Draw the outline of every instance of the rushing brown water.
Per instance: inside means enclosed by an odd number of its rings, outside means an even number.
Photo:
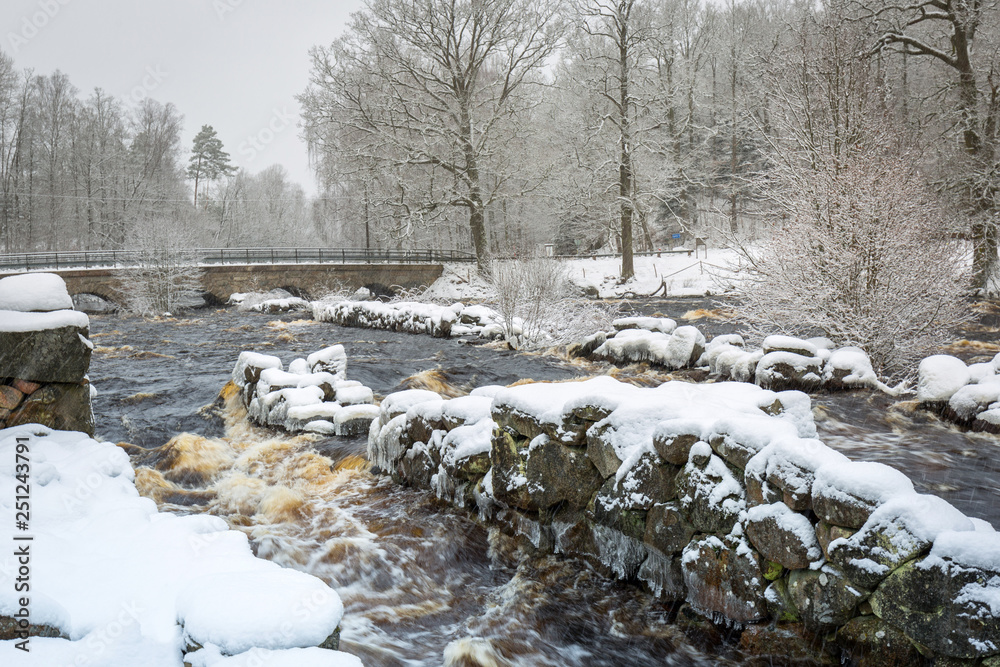
[[[709,625],[678,623],[675,609],[652,598],[639,588],[606,579],[581,561],[521,552],[507,537],[482,529],[470,517],[420,493],[369,474],[363,438],[294,437],[249,426],[233,396],[211,407],[239,352],[248,348],[281,356],[286,362],[337,341],[345,344],[349,358],[348,374],[383,394],[418,383],[456,394],[483,384],[508,384],[522,378],[558,379],[591,373],[595,367],[496,351],[428,337],[340,328],[296,319],[222,311],[189,319],[157,321],[95,317],[91,323],[97,349],[90,374],[100,393],[95,402],[99,436],[143,445],[130,448],[140,490],[169,512],[211,512],[247,534],[258,555],[323,578],[338,591],[345,602],[342,648],[361,657],[368,667],[434,665],[749,665],[736,646]],[[855,459],[881,460],[906,472],[921,490],[940,494],[967,513],[1000,525],[997,437],[969,434],[886,397],[860,393],[818,396],[814,401],[821,439]]]

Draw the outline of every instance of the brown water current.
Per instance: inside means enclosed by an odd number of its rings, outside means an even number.
[[[251,349],[280,356],[285,362],[336,342],[344,343],[349,358],[348,377],[362,381],[381,395],[409,386],[423,386],[455,395],[484,384],[509,384],[523,378],[564,379],[609,369],[499,351],[429,337],[341,328],[285,316],[245,314],[227,310],[174,321],[92,317],[96,349],[90,375],[100,394],[95,401],[99,438],[135,443],[127,448],[137,469],[137,488],[167,512],[216,514],[248,535],[258,556],[319,576],[337,590],[346,605],[341,646],[371,666],[468,665],[759,665],[741,654],[735,641],[709,625],[679,622],[676,608],[657,601],[639,587],[609,580],[580,561],[525,552],[507,538],[421,492],[397,486],[368,472],[364,439],[293,436],[251,426],[231,390],[217,398],[240,351]],[[968,434],[904,403],[866,393],[819,396],[813,400],[821,439],[855,459],[879,460],[905,471],[921,490],[942,495],[968,514],[1000,524],[997,437]],[[641,374],[635,368],[614,371],[622,380]]]

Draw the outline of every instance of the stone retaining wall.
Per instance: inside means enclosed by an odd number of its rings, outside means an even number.
[[[851,462],[816,439],[808,397],[794,390],[778,393],[739,383],[700,385],[668,383],[657,389],[636,389],[605,378],[586,382],[482,389],[478,395],[445,401],[428,392],[403,392],[387,397],[369,436],[369,459],[397,481],[427,490],[543,550],[583,558],[623,579],[641,581],[660,597],[685,603],[705,616],[746,628],[751,644],[768,623],[779,622],[796,636],[819,637],[845,661],[866,665],[1000,665],[1000,539],[987,523],[966,517],[940,498],[915,493],[911,482],[898,471],[877,463]]]

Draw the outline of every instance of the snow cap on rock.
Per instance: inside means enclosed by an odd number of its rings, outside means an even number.
[[[49,273],[32,273],[6,277],[0,280],[0,310],[27,312],[47,312],[73,309],[73,303],[63,278],[58,275]]]
[[[917,400],[923,402],[933,402],[948,401],[954,393],[967,384],[971,378],[969,370],[963,361],[953,356],[947,355],[933,355],[922,360],[919,365],[918,372],[919,377],[918,381]]]

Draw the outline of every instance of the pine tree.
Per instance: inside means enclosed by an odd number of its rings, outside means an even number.
[[[197,201],[199,182],[203,179],[209,180],[233,173],[237,170],[229,162],[230,158],[229,154],[223,150],[223,145],[212,126],[204,124],[194,139],[193,149],[187,172],[188,177],[194,179],[195,183],[194,194],[194,204],[197,208]]]

